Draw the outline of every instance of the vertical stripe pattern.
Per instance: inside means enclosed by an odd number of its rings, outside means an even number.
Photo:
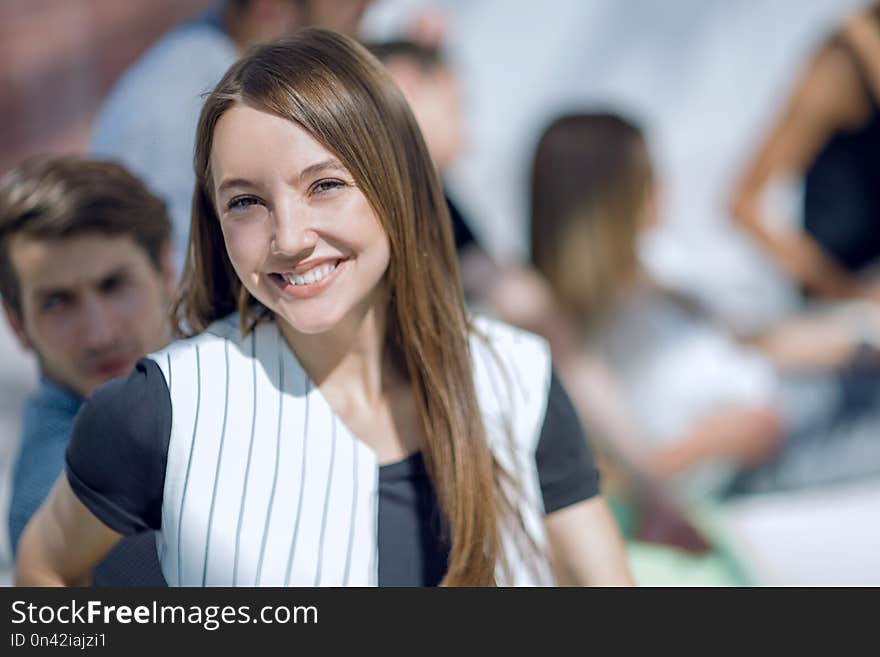
[[[351,433],[298,363],[274,322],[262,323],[245,338],[239,334],[237,316],[229,316],[195,338],[179,341],[153,356],[169,383],[172,408],[172,427],[168,451],[160,537],[162,570],[169,584],[188,586],[314,586],[375,586],[378,582],[378,466],[375,453]],[[544,544],[539,484],[534,459],[549,383],[549,355],[544,342],[491,321],[476,325],[490,340],[504,363],[496,365],[485,344],[473,339],[471,345],[478,399],[493,451],[521,481],[527,494],[527,524],[537,543]],[[543,583],[514,568],[512,584]],[[511,435],[502,436],[504,426]]]
[[[167,379],[173,370],[172,421],[163,504],[162,543],[167,546],[162,566],[169,584],[189,586],[312,586],[371,585],[377,581],[373,556],[377,542],[373,503],[378,494],[378,468],[374,452],[351,434],[301,368],[274,323],[262,324],[243,339],[232,322],[220,321],[195,338],[178,342],[153,357]]]
[[[306,479],[305,467],[307,462],[309,426],[309,395],[311,388],[311,384],[307,376],[304,380],[305,399],[303,428],[301,441],[302,449],[300,464],[300,470],[299,485],[296,499],[297,503],[296,512],[293,519],[293,528],[284,580],[286,585],[289,585],[293,559],[296,552],[297,539],[299,528],[299,521],[302,509],[303,492]]]
[[[240,502],[238,510],[235,537],[235,548],[233,560],[232,586],[236,586],[238,582],[237,576],[241,543],[241,532],[244,506],[248,491],[248,479],[250,475],[256,420],[257,389],[256,380],[256,336],[252,335],[250,340],[252,390],[252,408],[250,434],[243,482]]]
[[[210,509],[208,515],[208,524],[204,559],[202,573],[202,586],[206,585],[207,570],[211,540],[211,533],[218,487],[220,479],[220,470],[223,453],[223,448],[226,431],[229,401],[229,341],[224,339],[225,388],[224,393],[223,420],[222,419],[219,449],[217,458],[212,492]]]

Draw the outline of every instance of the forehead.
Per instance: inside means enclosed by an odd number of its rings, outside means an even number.
[[[225,178],[261,179],[272,174],[296,174],[301,169],[315,163],[335,156],[300,126],[291,120],[243,105],[235,105],[222,114],[215,127],[211,155],[211,165],[215,188]]]
[[[18,234],[9,241],[10,260],[23,293],[40,289],[67,289],[94,282],[119,269],[143,269],[145,263],[152,272],[147,254],[131,237],[89,234],[57,239],[45,239]]]

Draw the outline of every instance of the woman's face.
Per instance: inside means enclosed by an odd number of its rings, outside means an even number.
[[[294,122],[238,104],[225,112],[216,125],[211,157],[215,201],[228,254],[237,275],[251,294],[299,333],[316,334],[331,330],[347,318],[357,320],[382,297],[382,281],[390,260],[389,240],[366,198],[337,158]]]

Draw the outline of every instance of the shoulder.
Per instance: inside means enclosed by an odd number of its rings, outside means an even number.
[[[551,361],[549,345],[543,338],[493,319],[477,316],[472,318],[470,345],[476,394],[491,437],[493,425],[505,426],[516,433],[516,441],[532,446],[545,413],[551,380]]]
[[[120,533],[129,534],[159,526],[157,510],[160,506],[171,423],[171,408],[168,387],[154,362],[143,357],[127,377],[112,381],[98,388],[85,403],[76,418],[66,454],[66,469],[67,479],[74,493],[101,521]]]
[[[799,105],[803,113],[818,123],[826,123],[836,127],[856,123],[864,118],[865,106],[865,92],[852,47],[842,38],[836,36],[824,44],[811,61],[797,88],[794,101]]]
[[[174,29],[159,40],[125,71],[115,84],[99,111],[91,146],[100,153],[112,148],[119,132],[146,128],[161,124],[164,132],[179,136],[184,128],[171,130],[180,120],[181,113],[196,114],[201,104],[201,94],[210,91],[238,56],[233,44],[225,34],[206,24],[191,24]],[[156,135],[151,133],[150,138],[155,141]]]
[[[142,357],[128,376],[111,381],[96,389],[83,405],[75,419],[67,452],[68,469],[82,481],[107,482],[119,473],[133,473],[152,472],[155,464],[161,470],[161,456],[170,434],[171,409],[168,387],[155,363]]]
[[[80,399],[50,383],[42,382],[36,392],[26,403],[23,410],[22,425],[22,450],[30,444],[63,441],[65,444],[70,432],[73,420],[82,403]]]
[[[73,404],[65,406],[54,403],[39,393],[25,405],[22,429],[22,436],[15,466],[14,490],[24,487],[30,489],[34,487],[36,481],[43,478],[40,473],[45,474],[53,480],[62,469],[64,452],[68,444],[73,425],[73,421],[80,404],[78,400]]]
[[[222,73],[238,56],[233,42],[221,31],[206,23],[192,23],[180,26],[168,32],[151,47],[124,74],[123,80],[130,84],[140,78],[150,78],[160,75],[172,76],[165,82],[173,84],[175,80],[191,78],[206,71]]]
[[[164,361],[176,358],[203,348],[208,348],[229,341],[239,344],[246,340],[248,336],[242,336],[239,329],[238,320],[238,313],[234,313],[215,321],[198,334],[173,341],[161,349],[146,356],[162,367]]]
[[[472,327],[469,343],[476,376],[490,376],[502,373],[521,378],[520,385],[538,384],[546,390],[549,386],[550,366],[551,362],[549,345],[544,338],[497,320],[482,316],[474,316],[471,323]]]
[[[550,354],[549,345],[545,339],[537,335],[495,319],[480,315],[474,315],[471,319],[472,330],[470,337],[470,347],[472,351],[479,353],[490,349],[496,351],[501,358],[512,361],[521,360],[525,358],[536,358],[549,361]]]
[[[164,376],[174,403],[192,401],[199,390],[214,389],[216,383],[222,384],[227,377],[237,379],[256,368],[276,380],[279,375],[278,370],[282,362],[289,375],[302,369],[293,353],[286,345],[276,323],[272,321],[262,322],[245,335],[241,333],[238,313],[233,313],[212,323],[202,332],[194,336],[174,341],[164,348],[147,356],[157,365]]]
[[[155,363],[147,358],[142,358],[135,365],[132,371],[126,376],[109,382],[97,388],[85,402],[76,417],[75,421],[80,430],[85,425],[115,429],[131,425],[149,424],[156,412],[155,403],[161,403],[167,396],[167,388]]]

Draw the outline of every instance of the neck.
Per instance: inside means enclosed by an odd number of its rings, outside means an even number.
[[[382,399],[385,391],[400,378],[393,365],[386,344],[386,319],[388,303],[385,290],[376,290],[374,299],[366,301],[363,307],[352,311],[347,317],[331,330],[318,334],[307,334],[298,332],[283,319],[278,318],[279,326],[284,338],[311,379],[326,395],[344,402],[353,401],[365,402],[372,405]]]

